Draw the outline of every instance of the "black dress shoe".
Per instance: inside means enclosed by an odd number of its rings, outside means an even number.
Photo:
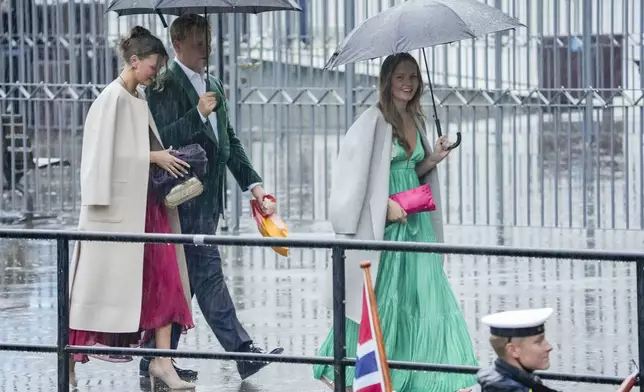
[[[176,372],[181,379],[185,381],[193,381],[197,379],[198,373],[197,371],[186,369],[182,369],[177,366],[175,361],[173,358],[172,362]],[[146,358],[142,358],[140,362],[140,376],[142,377],[149,378],[149,373],[148,368],[149,370],[150,359]]]
[[[270,364],[270,362],[256,361],[237,361],[237,368],[239,373],[242,380],[244,380],[260,371],[261,369]],[[265,351],[251,344],[242,352],[265,354]],[[279,354],[283,353],[284,349],[280,347],[278,347],[269,352],[268,354]]]

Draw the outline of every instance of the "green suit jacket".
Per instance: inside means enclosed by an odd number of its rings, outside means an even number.
[[[217,102],[216,108],[218,140],[209,121],[203,123],[197,109],[199,98],[197,92],[179,65],[170,61],[167,74],[164,79],[162,89],[156,89],[149,86],[146,90],[147,102],[155,121],[163,143],[167,147],[177,148],[196,143],[206,150],[208,161],[208,171],[205,178],[200,179],[204,186],[204,192],[196,198],[184,204],[182,210],[189,209],[188,213],[193,216],[213,213],[217,215],[223,211],[223,194],[227,166],[244,192],[251,184],[263,181],[254,169],[244,150],[241,142],[235,133],[228,115],[228,106],[221,81],[209,74],[210,90],[216,94]]]

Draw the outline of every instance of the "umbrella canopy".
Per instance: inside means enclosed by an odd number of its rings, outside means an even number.
[[[331,68],[345,64],[389,55],[478,37],[487,34],[516,28],[524,25],[516,19],[495,8],[474,0],[409,0],[390,8],[366,20],[353,30],[343,41],[324,67]]]
[[[258,13],[276,11],[301,11],[297,1],[291,0],[198,0],[159,0],[156,8],[163,13],[181,14],[181,12],[196,13]]]
[[[119,16],[133,15],[148,14],[156,14],[156,11],[154,11],[154,7],[158,0],[113,0],[110,4],[105,12],[115,11]]]
[[[114,0],[105,12],[115,11],[119,16],[143,14],[157,14],[180,15],[187,13],[203,14],[220,13],[258,13],[274,11],[302,11],[296,1],[292,0]]]
[[[105,12],[116,12],[119,16],[147,14],[156,14],[160,17],[164,27],[168,27],[163,14],[175,15],[190,14],[203,14],[206,16],[211,13],[257,13],[275,11],[302,11],[296,1],[292,0],[113,0]],[[210,90],[210,80],[206,79],[206,88]],[[208,69],[209,56],[208,58],[206,68]],[[206,37],[207,42],[210,37]]]

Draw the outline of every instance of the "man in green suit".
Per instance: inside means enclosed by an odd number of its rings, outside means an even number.
[[[204,192],[199,196],[179,206],[182,232],[189,234],[214,234],[223,208],[222,198],[227,167],[243,190],[249,190],[257,200],[262,200],[265,194],[260,176],[256,173],[230,123],[222,82],[209,74],[210,90],[206,91],[206,82],[204,70],[210,50],[207,40],[211,35],[209,23],[203,16],[185,13],[171,24],[170,33],[176,57],[168,66],[168,70],[160,81],[161,87],[149,87],[146,93],[147,101],[165,146],[177,148],[197,142],[206,151],[208,160],[208,173],[202,180]],[[259,353],[265,352],[255,345],[239,321],[223,275],[219,250],[214,246],[184,246],[192,294],[195,295],[204,316],[225,351]],[[247,378],[269,364],[265,362],[249,361],[238,361],[237,366],[241,379]],[[141,375],[148,376],[149,359],[143,358],[140,365]],[[177,369],[178,374],[186,378],[196,378],[196,371]],[[176,350],[181,331],[174,327],[172,346]],[[283,352],[282,348],[272,349],[271,354],[279,354]]]

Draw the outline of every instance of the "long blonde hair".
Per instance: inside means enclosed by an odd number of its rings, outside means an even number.
[[[380,88],[379,107],[386,121],[392,125],[394,138],[397,138],[401,146],[410,154],[410,146],[404,135],[403,121],[394,104],[392,90],[392,82],[394,71],[399,64],[405,61],[412,63],[416,69],[419,85],[414,95],[407,105],[406,110],[416,118],[425,119],[420,100],[424,90],[424,84],[419,65],[415,58],[409,53],[404,52],[388,56],[383,62],[380,73]]]

